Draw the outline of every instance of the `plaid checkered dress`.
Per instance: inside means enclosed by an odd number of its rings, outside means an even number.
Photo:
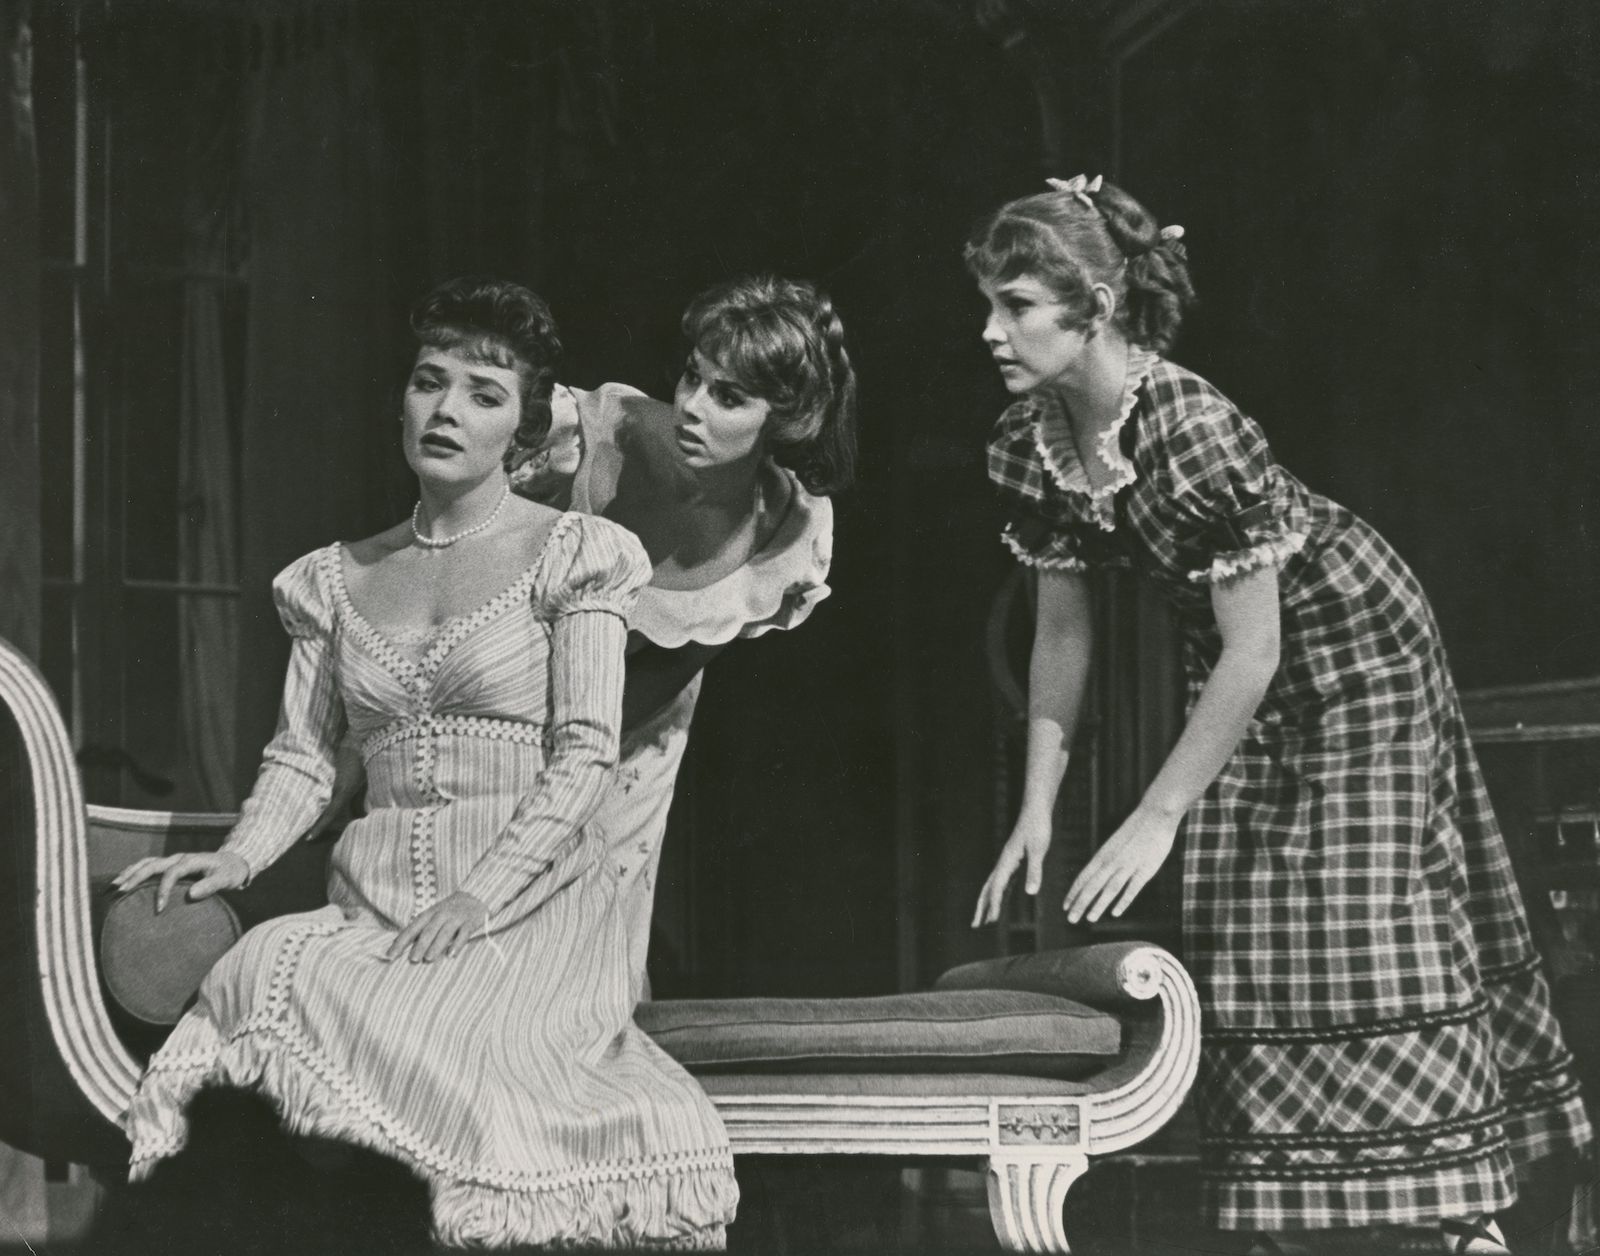
[[[1064,414],[1044,395],[1022,398],[1001,416],[989,448],[989,471],[1012,513],[1003,540],[1024,563],[1054,571],[1127,566],[1154,580],[1174,608],[1183,638],[1191,706],[1221,652],[1209,586],[1270,562],[1280,566],[1282,663],[1234,756],[1185,819],[1185,953],[1205,1007],[1199,1103],[1209,1211],[1224,1229],[1292,1229],[1411,1222],[1500,1210],[1514,1199],[1514,1167],[1592,1139],[1510,866],[1459,709],[1436,624],[1417,579],[1369,524],[1305,487],[1274,463],[1260,430],[1206,381],[1156,356],[1134,351],[1121,415],[1098,450],[1114,478],[1091,490]]]

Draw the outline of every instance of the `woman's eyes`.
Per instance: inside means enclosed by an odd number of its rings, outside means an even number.
[[[748,404],[749,398],[725,384],[713,381],[709,390],[712,400],[723,409],[737,409]],[[700,385],[704,381],[698,371],[692,366],[686,366],[683,370],[681,378],[682,383],[692,389]]]
[[[480,390],[468,394],[478,408],[491,409],[502,407],[508,403],[509,397],[500,393],[491,393]],[[443,380],[431,375],[418,375],[411,379],[409,387],[412,391],[422,393],[435,393],[443,390],[446,386]]]

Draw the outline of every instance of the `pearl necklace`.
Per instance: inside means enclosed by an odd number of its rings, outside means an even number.
[[[414,508],[411,520],[411,530],[414,538],[419,545],[429,549],[441,549],[451,546],[464,539],[487,529],[494,521],[510,496],[510,488],[507,484],[492,511],[479,523],[453,535],[442,537],[425,536],[419,528],[420,499]]]

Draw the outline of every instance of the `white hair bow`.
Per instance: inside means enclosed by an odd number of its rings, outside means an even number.
[[[1053,190],[1073,196],[1089,209],[1099,212],[1098,207],[1091,198],[1091,194],[1100,192],[1103,182],[1102,176],[1098,175],[1091,179],[1081,173],[1068,179],[1047,178],[1046,182]],[[1165,243],[1175,243],[1184,237],[1186,231],[1181,225],[1172,224],[1159,229],[1159,239]]]
[[[1096,207],[1089,194],[1100,191],[1103,182],[1102,176],[1097,175],[1091,180],[1081,173],[1066,180],[1048,178],[1047,183],[1054,190],[1074,196],[1093,211]]]

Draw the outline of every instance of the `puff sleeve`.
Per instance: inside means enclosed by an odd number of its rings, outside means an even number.
[[[1189,580],[1199,583],[1220,583],[1268,565],[1280,565],[1303,548],[1307,537],[1307,521],[1295,517],[1289,487],[1258,426],[1232,407],[1214,406],[1176,422],[1169,435],[1169,469],[1178,551]]]
[[[599,806],[618,758],[627,623],[641,588],[650,578],[651,566],[640,543],[626,530],[601,518],[568,514],[553,552],[530,596],[550,639],[550,750],[546,765],[495,841],[462,881],[460,888],[483,902],[490,912],[488,928],[499,929],[532,912],[558,890],[588,870],[601,855],[601,843],[582,841],[583,829]]]
[[[335,677],[333,614],[321,567],[330,557],[337,562],[337,550],[323,550],[299,559],[274,578],[272,593],[281,621],[293,640],[276,734],[264,750],[261,768],[238,821],[221,849],[244,858],[252,879],[284,853],[315,824],[332,796],[339,743],[345,730],[345,713]]]
[[[1002,541],[1015,558],[1025,566],[1046,571],[1085,572],[1092,566],[1083,551],[1082,537],[1078,529],[1050,521],[1047,517],[1022,506],[1014,506],[1001,534]]]

